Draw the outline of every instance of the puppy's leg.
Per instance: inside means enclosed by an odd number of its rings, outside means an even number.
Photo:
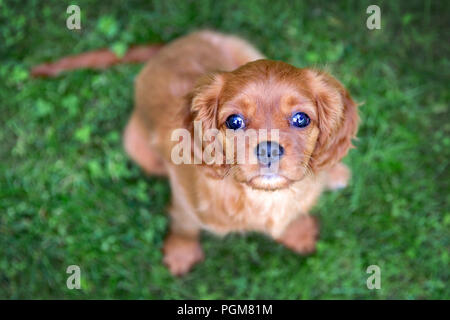
[[[314,252],[316,247],[316,243],[319,235],[319,226],[318,222],[316,218],[310,215],[302,215],[288,225],[281,237],[277,238],[276,241],[284,245],[295,252],[301,254],[308,254]]]
[[[186,274],[196,263],[201,262],[204,258],[204,254],[198,239],[198,235],[185,235],[170,231],[164,242],[163,252],[164,256],[163,262],[168,268],[172,275],[179,276]]]
[[[158,154],[151,149],[150,144],[150,137],[148,133],[139,122],[138,118],[134,115],[132,115],[124,131],[123,140],[125,150],[132,159],[149,175],[160,175],[162,176],[166,175],[166,170],[163,163]]]
[[[164,242],[163,251],[164,256],[163,261],[168,268],[172,275],[179,276],[186,274],[196,263],[201,262],[204,258],[204,254],[199,241],[200,229],[197,223],[184,211],[177,210],[172,207],[171,212],[171,223],[170,230]]]
[[[351,176],[351,172],[349,168],[345,165],[342,163],[338,163],[327,172],[327,176],[326,187],[330,190],[335,190],[345,188],[348,184],[348,182]]]

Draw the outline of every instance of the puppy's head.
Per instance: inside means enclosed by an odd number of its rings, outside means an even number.
[[[282,62],[267,60],[259,60],[247,64],[231,72],[225,72],[209,75],[200,80],[192,95],[191,104],[191,120],[201,122],[203,136],[210,129],[220,134],[220,138],[210,139],[203,137],[206,142],[216,141],[215,160],[204,165],[221,177],[231,176],[238,181],[257,189],[274,190],[288,187],[291,183],[302,179],[308,174],[313,174],[337,163],[345,156],[352,145],[351,140],[356,134],[358,118],[356,105],[345,88],[334,78],[327,73],[310,69],[300,69]],[[201,148],[211,148],[207,142]]]

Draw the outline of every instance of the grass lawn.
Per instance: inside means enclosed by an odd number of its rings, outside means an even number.
[[[378,1],[381,11],[382,30],[368,30],[366,25],[368,1],[166,1],[76,1],[82,12],[80,32],[66,29],[66,8],[72,1],[0,1],[0,298],[81,298],[170,299],[174,298],[351,299],[450,299],[450,249],[449,166],[450,132],[449,113],[450,1]],[[345,190],[325,194],[312,212],[321,219],[321,237],[316,254],[306,258],[298,256],[259,234],[231,235],[221,239],[205,233],[203,239],[206,260],[184,278],[173,278],[162,264],[161,246],[168,224],[165,208],[171,198],[167,180],[146,177],[125,155],[121,145],[121,133],[133,105],[133,80],[142,65],[120,65],[101,72],[82,70],[68,73],[52,79],[34,79],[29,76],[30,66],[67,55],[109,46],[119,53],[132,44],[166,42],[203,26],[240,35],[248,39],[270,58],[285,61],[297,66],[319,66],[329,70],[346,85],[357,101],[365,103],[360,109],[362,122],[356,147],[344,161],[354,170],[351,185]],[[73,264],[81,266],[81,290],[69,290],[66,286],[66,267]],[[381,269],[381,290],[368,290],[366,267],[377,264]]]

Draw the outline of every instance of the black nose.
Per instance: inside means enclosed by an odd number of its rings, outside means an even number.
[[[271,164],[272,163],[277,161],[280,159],[284,152],[284,148],[276,142],[270,141],[265,141],[258,144],[255,151],[259,163],[270,166]]]

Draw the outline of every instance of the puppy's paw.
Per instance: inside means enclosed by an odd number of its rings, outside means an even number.
[[[342,163],[338,163],[328,171],[328,175],[327,188],[330,190],[336,190],[345,188],[348,184],[348,182],[351,176],[351,172],[349,168],[345,165]]]
[[[301,254],[308,254],[313,253],[316,249],[316,244],[319,234],[319,225],[317,219],[309,215],[301,216],[289,224],[280,238],[276,239],[276,241],[284,245],[295,252]]]
[[[171,233],[165,240],[163,250],[164,257],[163,261],[173,276],[180,276],[186,274],[196,263],[201,262],[204,258],[204,254],[199,242],[196,238],[191,238],[185,237]]]

